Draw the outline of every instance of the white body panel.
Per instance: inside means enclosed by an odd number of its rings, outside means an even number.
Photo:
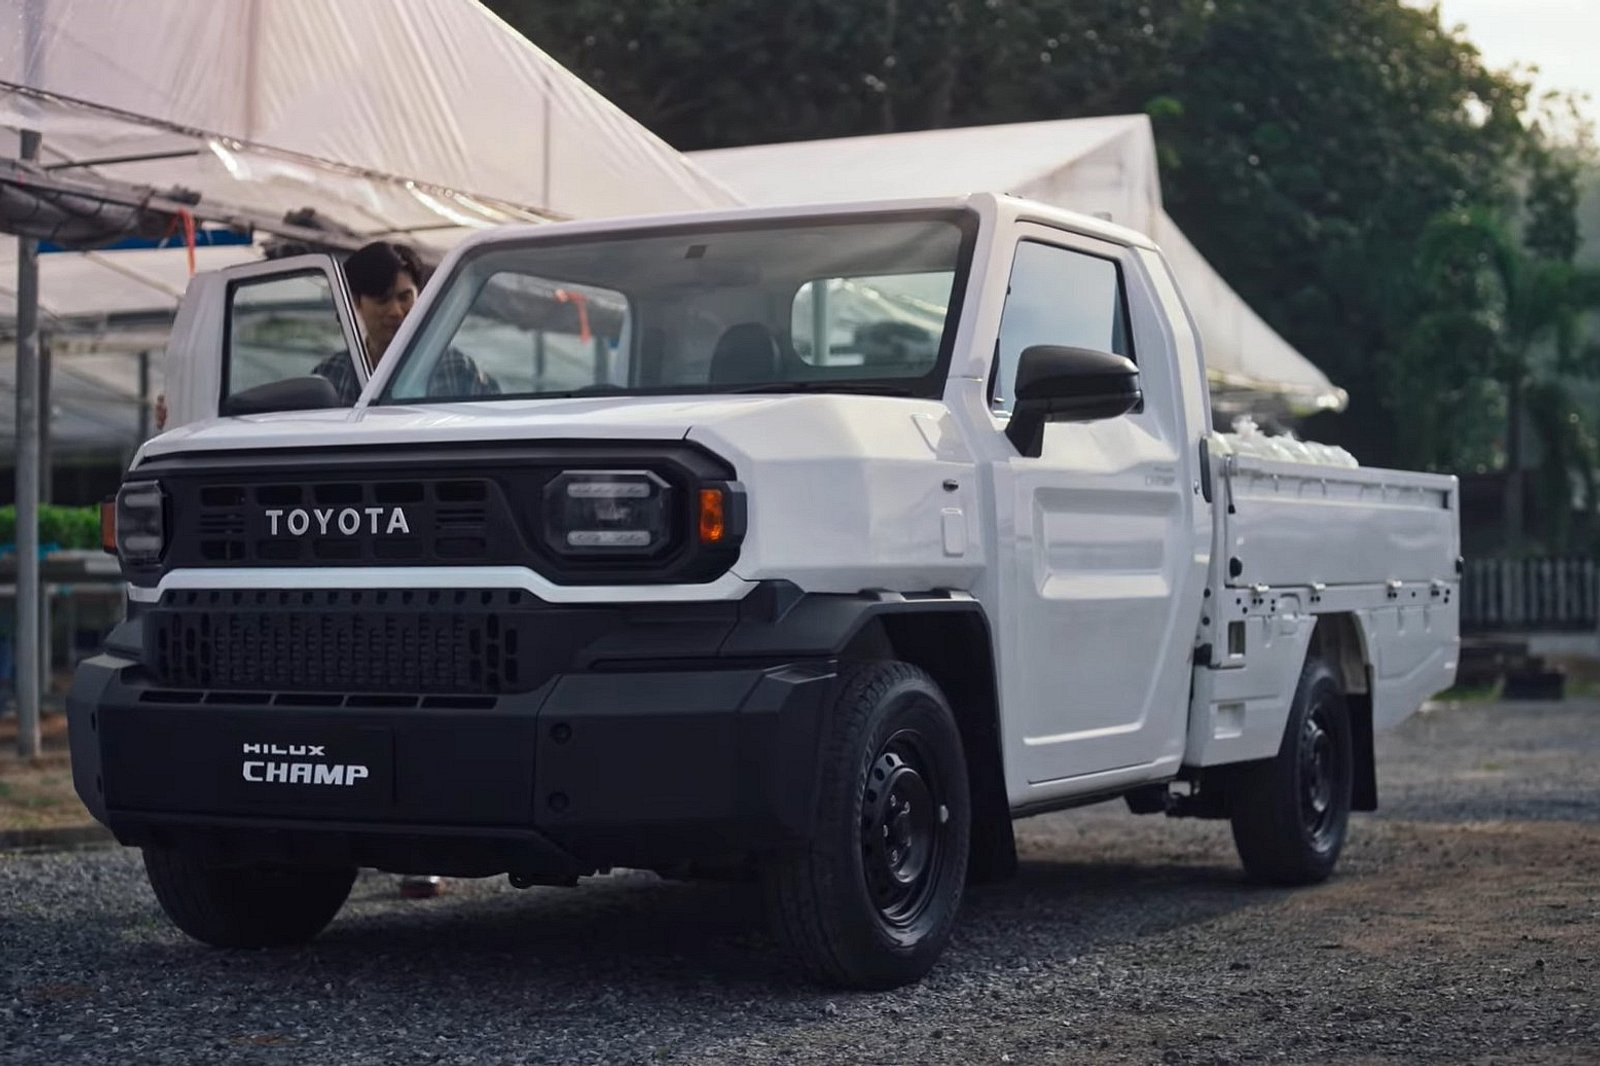
[[[1376,729],[1388,728],[1415,710],[1425,698],[1453,683],[1458,655],[1458,492],[1454,477],[1268,460],[1235,455],[1212,458],[1218,493],[1215,540],[1221,547],[1213,575],[1215,605],[1209,625],[1201,625],[1201,643],[1213,649],[1209,665],[1198,665],[1186,763],[1202,766],[1274,755],[1318,615],[1347,614],[1357,623]],[[1243,627],[1230,637],[1229,625]]]
[[[1375,729],[1390,729],[1418,709],[1423,701],[1454,682],[1459,656],[1459,603],[1453,595],[1449,601],[1418,599],[1429,594],[1413,586],[1406,589],[1409,600],[1357,611],[1374,678],[1373,697],[1373,717]]]
[[[164,377],[167,382],[166,402],[167,410],[166,428],[173,429],[215,417],[221,390],[222,360],[209,357],[209,353],[222,347],[225,335],[225,302],[226,276],[219,271],[197,274],[190,282],[176,314],[167,350]]]
[[[1227,492],[1222,545],[1227,556],[1241,560],[1242,570],[1229,584],[1282,586],[1301,584],[1379,584],[1391,580],[1429,580],[1453,575],[1458,546],[1454,478],[1396,471],[1310,465],[1234,456],[1227,462]]]
[[[783,578],[813,592],[852,593],[867,589],[909,592],[937,589],[969,590],[986,563],[972,459],[945,406],[936,402],[865,396],[816,395],[791,398],[759,408],[740,406],[695,426],[687,436],[732,462],[750,492],[748,534],[735,572],[747,581]]]
[[[1378,726],[1393,724],[1453,679],[1456,653],[1457,494],[1451,478],[1235,458],[1200,467],[1210,410],[1196,330],[1161,256],[1145,238],[1102,222],[986,194],[961,201],[979,223],[943,396],[925,399],[839,394],[619,396],[395,406],[375,404],[397,360],[385,359],[353,409],[195,420],[150,442],[137,460],[195,452],[524,441],[689,439],[730,462],[748,494],[748,530],[733,570],[702,585],[558,586],[523,567],[413,569],[343,568],[173,571],[159,588],[258,587],[519,587],[559,602],[736,600],[755,582],[778,578],[813,593],[955,591],[981,604],[993,641],[1004,770],[1011,806],[1019,811],[1173,778],[1182,769],[1274,754],[1319,615],[1344,614],[1358,631]],[[1003,338],[1004,307],[1023,241],[1115,264],[1125,297],[1127,338],[1143,386],[1144,408],[1098,421],[1047,424],[1039,457],[1023,456],[1005,435],[1009,415],[992,407],[986,386]],[[213,283],[197,279],[172,342],[200,370],[223,327],[219,314],[187,306],[216,300]],[[635,221],[506,230],[477,236],[444,263],[488,242],[628,228]],[[804,215],[817,209],[769,209],[673,217],[674,225]],[[402,349],[440,294],[431,285],[393,343]],[[195,383],[194,411],[220,390],[216,377]],[[830,215],[928,203],[827,208]],[[1228,655],[1232,625],[1242,625],[1243,651]]]
[[[158,602],[167,591],[188,589],[383,589],[399,587],[430,589],[522,589],[550,603],[612,603],[624,600],[643,603],[736,600],[748,594],[753,584],[730,572],[712,582],[695,585],[662,584],[645,586],[557,585],[529,567],[514,566],[477,566],[473,567],[410,567],[226,568],[175,570],[163,577],[155,589],[129,588],[129,598],[141,602]]]

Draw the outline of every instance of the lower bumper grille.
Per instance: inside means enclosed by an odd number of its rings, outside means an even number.
[[[190,591],[169,594],[145,621],[146,660],[161,685],[206,690],[446,693],[494,694],[527,690],[532,679],[522,660],[531,646],[530,596],[519,591],[366,590],[290,591]]]

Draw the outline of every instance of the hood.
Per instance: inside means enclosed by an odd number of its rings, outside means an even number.
[[[561,399],[478,401],[470,403],[364,407],[349,409],[286,412],[209,420],[177,428],[146,442],[135,462],[179,452],[256,450],[279,448],[351,447],[500,440],[567,439],[682,439],[693,426],[715,424],[770,408],[809,402],[821,396],[791,395],[668,397],[613,396]]]

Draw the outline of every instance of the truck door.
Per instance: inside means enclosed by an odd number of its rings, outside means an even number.
[[[1204,581],[1209,529],[1170,345],[1153,314],[1154,303],[1137,254],[1129,248],[1032,224],[1020,225],[998,337],[992,405],[1000,429],[1006,424],[1020,355],[1028,346],[1044,344],[1089,348],[1127,356],[1140,366],[1143,408],[1101,421],[1046,424],[1039,457],[1010,453],[995,466],[995,486],[1002,574],[1002,675],[1007,711],[1022,742],[1007,758],[1034,784],[1156,764],[1173,770],[1182,754],[1190,654]]]
[[[313,254],[231,267],[193,277],[180,304],[166,350],[165,374],[168,429],[229,413],[230,401],[248,389],[317,373],[341,385],[340,400],[352,405],[369,376],[354,316],[339,265],[329,255]]]

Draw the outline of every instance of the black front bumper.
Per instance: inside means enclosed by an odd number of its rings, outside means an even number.
[[[91,812],[125,844],[178,846],[227,860],[320,862],[464,876],[508,872],[533,880],[563,880],[610,866],[657,867],[784,849],[810,837],[821,724],[834,674],[827,658],[776,665],[716,663],[702,669],[643,664],[633,669],[555,674],[531,691],[484,696],[396,696],[178,691],[155,686],[137,660],[112,650],[80,665],[68,701],[75,786]]]

